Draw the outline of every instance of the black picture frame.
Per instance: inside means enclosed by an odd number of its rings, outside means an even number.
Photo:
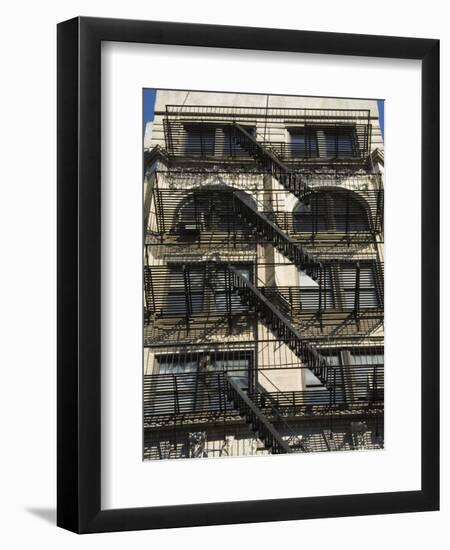
[[[286,520],[438,510],[439,502],[439,40],[274,29],[78,17],[58,24],[58,327],[57,522],[59,526],[78,533],[86,533]],[[422,109],[421,118],[422,140],[422,227],[421,420],[421,468],[422,490],[414,491],[214,503],[101,510],[101,424],[100,409],[101,379],[100,358],[101,326],[100,213],[101,209],[100,170],[101,163],[100,134],[101,120],[100,55],[101,41],[110,41],[279,51],[422,60]]]

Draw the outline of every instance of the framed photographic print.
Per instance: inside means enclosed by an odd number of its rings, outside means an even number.
[[[438,333],[439,163],[439,41],[433,40],[81,17],[58,25],[58,525],[79,533],[437,510],[439,501]]]

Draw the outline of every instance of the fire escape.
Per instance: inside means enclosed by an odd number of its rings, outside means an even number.
[[[354,246],[362,243],[361,236],[352,234],[350,199],[339,201],[345,245],[326,253],[291,235],[295,231],[272,209],[264,210],[239,188],[217,190],[208,188],[198,192],[159,185],[157,173],[153,176],[152,200],[155,222],[146,239],[161,250],[170,245],[211,242],[221,230],[227,243],[236,246],[237,239],[271,246],[289,263],[305,274],[316,284],[315,331],[306,328],[312,311],[304,307],[299,289],[294,287],[261,286],[235,263],[221,259],[195,260],[183,258],[182,269],[176,272],[178,290],[171,293],[171,303],[167,306],[169,266],[162,262],[147,262],[144,271],[145,303],[145,322],[144,341],[149,345],[161,342],[161,333],[154,328],[170,317],[169,328],[182,319],[186,341],[195,344],[195,323],[204,316],[205,303],[218,305],[218,316],[226,319],[226,332],[232,335],[237,318],[253,318],[262,323],[274,338],[285,345],[298,360],[297,369],[310,371],[321,387],[312,391],[270,391],[262,386],[253,375],[245,379],[231,370],[212,373],[202,369],[200,359],[195,373],[146,375],[144,382],[144,424],[147,428],[168,427],[175,431],[184,425],[195,425],[213,417],[216,424],[243,420],[268,452],[275,453],[306,452],[324,449],[299,436],[291,424],[292,419],[324,422],[323,439],[328,450],[338,450],[333,437],[333,422],[344,416],[351,418],[352,433],[358,434],[367,419],[376,419],[376,433],[383,417],[384,369],[380,363],[336,365],[329,356],[330,339],[337,336],[350,347],[357,341],[375,342],[377,350],[382,346],[382,339],[370,336],[383,322],[383,263],[371,254],[354,254]],[[231,119],[226,107],[220,121],[216,120],[218,108],[205,109],[184,107],[189,120],[201,119],[204,130],[191,149],[202,161],[216,163],[218,135],[224,157],[238,163],[252,159],[261,173],[275,178],[285,196],[292,195],[301,202],[316,197],[321,190],[315,183],[317,177],[292,165],[285,144],[261,141],[244,121]],[[382,234],[383,189],[379,176],[366,171],[345,178],[377,181],[366,193],[371,217],[370,226],[362,233],[369,243]],[[165,128],[167,155],[175,161],[185,156],[186,136],[182,134],[191,122],[181,124],[176,106],[168,106]],[[329,302],[328,282],[339,275],[344,282],[341,303],[345,303],[345,316],[341,319]],[[358,126],[360,150],[349,161],[358,166],[368,158],[371,126],[367,122]],[[332,127],[327,117],[324,127],[335,137],[338,153],[341,122]],[[320,227],[317,209],[312,214],[312,242]],[[178,208],[177,192],[185,196],[188,191],[191,199],[182,209]],[[315,162],[306,140],[302,152],[304,161]],[[183,171],[174,169],[175,175],[183,177]],[[336,177],[328,172],[324,179]],[[331,163],[343,160],[337,157]]]

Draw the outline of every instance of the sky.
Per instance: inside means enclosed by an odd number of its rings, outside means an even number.
[[[384,100],[377,100],[378,105],[379,117],[380,126],[383,140],[384,142]]]
[[[143,89],[143,126],[145,132],[145,126],[148,121],[153,121],[154,115],[154,107],[156,95],[156,89],[149,89]],[[384,141],[384,100],[377,100],[378,105],[379,117],[380,124],[383,141]]]
[[[143,120],[144,132],[145,130],[145,126],[148,121],[153,121],[154,115],[154,108],[156,93],[156,89],[143,89]]]

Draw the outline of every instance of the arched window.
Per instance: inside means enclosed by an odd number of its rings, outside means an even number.
[[[178,207],[175,213],[175,225],[174,229],[182,233],[197,233],[205,231],[220,232],[232,230],[242,227],[241,226],[234,210],[233,195],[233,189],[223,186],[214,186],[191,191],[181,203]],[[250,196],[245,193],[245,198],[254,205],[256,201]]]
[[[330,191],[326,190],[310,194],[306,199],[295,208],[293,215],[293,225],[296,232],[311,232],[315,233],[323,231],[333,232],[343,232],[368,231],[370,227],[368,216],[364,207],[352,191]]]
[[[220,190],[207,189],[192,192],[183,202],[178,209],[176,217],[177,228],[183,232],[197,231],[195,232],[208,231],[216,231],[227,230],[233,219],[233,213],[232,192],[228,190]]]

